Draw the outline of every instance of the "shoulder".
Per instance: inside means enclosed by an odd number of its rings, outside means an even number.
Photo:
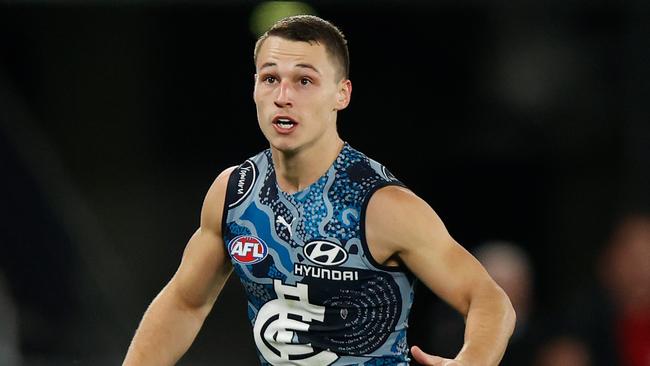
[[[395,253],[407,249],[409,245],[419,242],[424,237],[434,238],[448,235],[441,220],[428,203],[411,191],[403,186],[389,185],[379,189],[370,198],[366,213],[366,228],[368,232],[373,232],[373,236],[381,246],[391,248]]]
[[[368,206],[368,213],[383,213],[377,218],[396,219],[402,217],[406,214],[410,216],[414,210],[422,210],[428,208],[428,204],[413,192],[404,186],[398,185],[388,185],[379,188],[370,198]]]
[[[232,166],[222,171],[216,178],[211,185],[204,199],[203,206],[201,212],[201,227],[205,229],[220,231],[221,229],[221,222],[228,182],[233,171],[239,167],[237,166]]]
[[[201,227],[221,231],[221,224],[225,206],[231,202],[226,202],[227,199],[237,201],[247,195],[257,179],[260,173],[259,167],[268,165],[270,151],[267,149],[247,159],[239,165],[229,167],[221,172],[213,182],[205,197],[201,214]]]

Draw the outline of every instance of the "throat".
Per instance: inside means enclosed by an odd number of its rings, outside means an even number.
[[[317,181],[321,177],[323,173],[319,173],[307,166],[301,166],[297,164],[286,164],[283,166],[276,166],[276,178],[279,188],[283,191],[287,193],[293,194],[301,191]]]
[[[344,143],[341,139],[330,151],[312,152],[304,151],[300,153],[292,154],[283,154],[282,152],[272,149],[272,157],[278,186],[283,191],[291,194],[302,191],[320,179],[330,168],[344,147]]]

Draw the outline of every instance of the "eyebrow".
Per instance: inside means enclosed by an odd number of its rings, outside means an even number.
[[[317,68],[310,64],[304,63],[300,63],[295,65],[296,67],[310,69],[316,72],[317,74],[322,75],[320,71]],[[277,64],[273,62],[265,62],[260,68],[260,70],[269,67],[277,66]]]

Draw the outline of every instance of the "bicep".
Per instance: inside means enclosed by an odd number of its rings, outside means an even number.
[[[190,239],[185,249],[181,263],[172,280],[172,288],[186,306],[195,308],[207,306],[211,307],[232,271],[232,267],[225,252],[222,239],[209,230],[200,227]]]
[[[203,307],[210,308],[221,291],[232,270],[232,266],[226,253],[221,235],[221,222],[227,182],[232,168],[224,171],[215,181],[206,195],[201,214],[201,224],[198,230],[193,234],[185,248],[180,265],[170,284],[171,288],[184,305],[193,308]]]
[[[473,290],[480,284],[489,281],[489,277],[477,260],[450,236],[446,233],[440,233],[439,236],[429,236],[416,238],[402,248],[399,255],[408,268],[431,290],[461,313],[467,314],[470,304]]]
[[[467,313],[473,293],[477,286],[491,281],[487,273],[476,259],[451,237],[440,218],[428,204],[411,192],[403,188],[392,187],[380,190],[371,200],[368,210],[368,225],[372,225],[378,231],[375,236],[379,242],[378,245],[395,253],[416,277],[437,295],[463,314]]]

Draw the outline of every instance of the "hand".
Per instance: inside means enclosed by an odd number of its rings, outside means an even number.
[[[415,360],[422,365],[429,366],[465,366],[459,361],[450,359],[446,359],[441,357],[428,354],[424,352],[417,346],[413,346],[411,349],[411,352]]]

